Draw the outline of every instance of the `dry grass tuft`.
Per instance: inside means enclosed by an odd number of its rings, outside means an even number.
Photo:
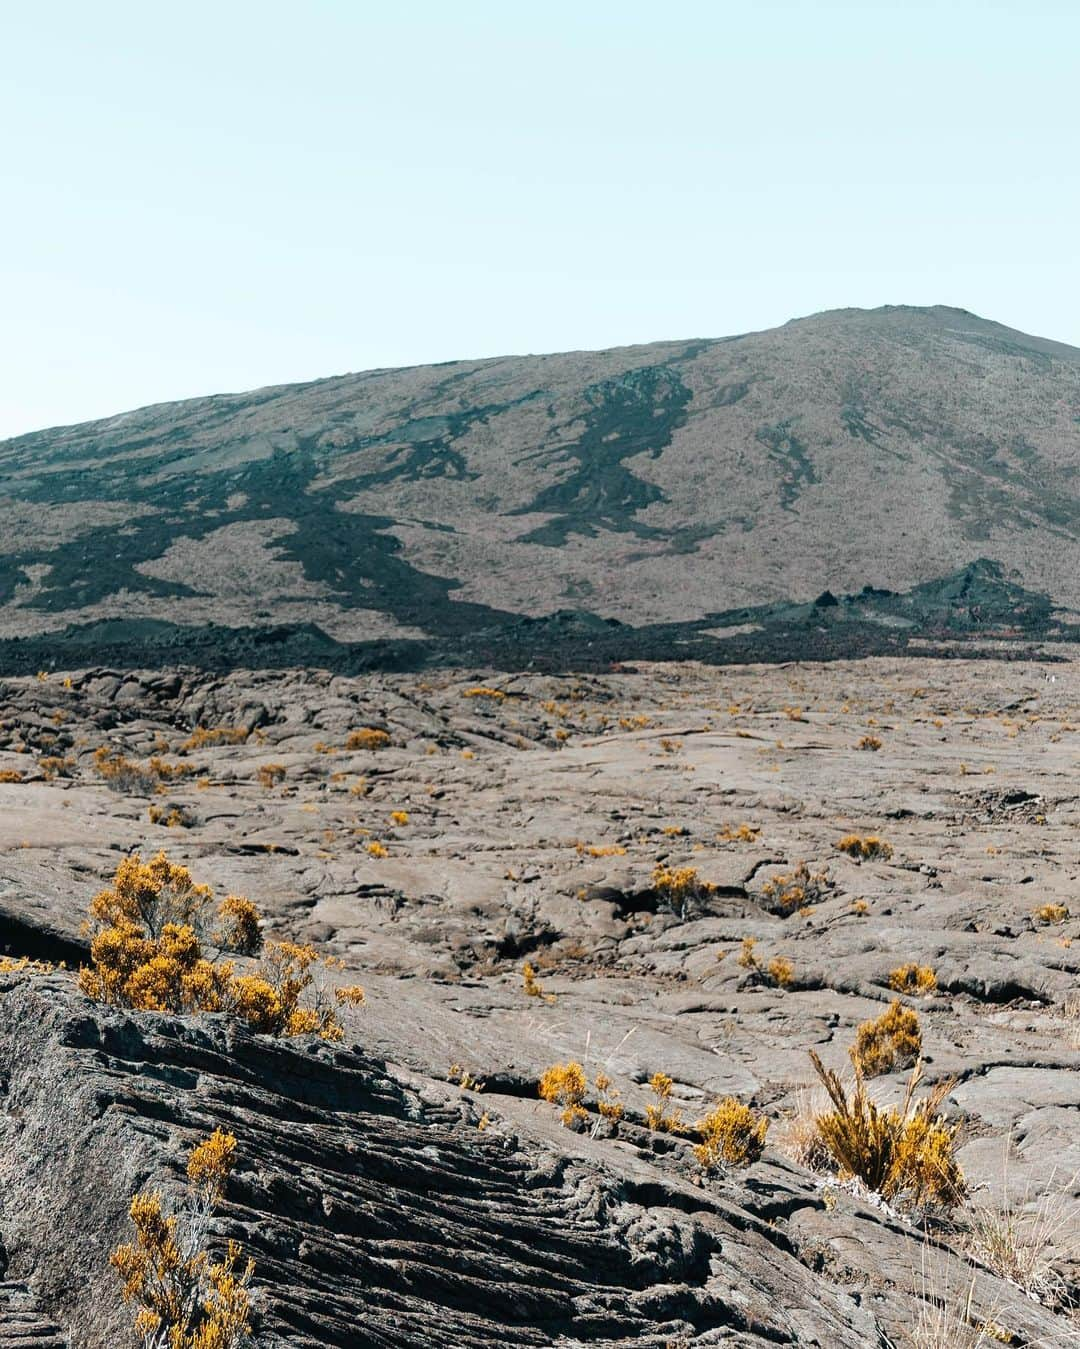
[[[953,1083],[940,1083],[917,1102],[914,1094],[921,1078],[921,1064],[915,1064],[901,1106],[881,1109],[870,1097],[856,1060],[853,1090],[848,1095],[838,1074],[825,1068],[817,1054],[810,1050],[810,1058],[833,1107],[831,1111],[817,1117],[817,1129],[842,1177],[858,1179],[870,1190],[891,1201],[918,1207],[931,1201],[949,1209],[965,1198],[966,1184],[954,1154],[957,1127],[947,1124],[939,1110]]]
[[[977,1204],[970,1211],[966,1248],[970,1256],[1041,1304],[1058,1310],[1069,1302],[1069,1285],[1061,1270],[1061,1264],[1073,1264],[1080,1250],[1071,1229],[1075,1219],[1075,1202],[1072,1197],[1076,1175],[1064,1184],[1055,1184],[1052,1176],[1046,1189],[1033,1205],[1028,1194],[1016,1205],[1008,1198],[1007,1164],[1003,1178],[1004,1201],[1001,1206]]]

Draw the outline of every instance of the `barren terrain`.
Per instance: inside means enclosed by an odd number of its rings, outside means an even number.
[[[419,675],[86,670],[7,680],[1,688],[0,941],[12,954],[79,961],[85,908],[125,853],[166,851],[203,881],[257,901],[275,932],[341,958],[340,980],[365,984],[367,1005],[348,1012],[341,1047],[255,1037],[219,1016],[190,1019],[109,1011],[84,999],[67,973],[0,975],[0,1233],[7,1266],[0,1346],[116,1346],[128,1325],[106,1257],[125,1231],[127,1199],[147,1179],[168,1185],[193,1138],[219,1123],[238,1135],[240,1162],[220,1223],[253,1253],[261,1345],[727,1345],[1080,1344],[1069,1301],[1080,1277],[1076,871],[1080,862],[1080,667],[1067,646],[1058,660],[883,660],[723,668],[663,663],[577,678],[434,670]],[[970,1198],[950,1216],[895,1211],[851,1182],[803,1165],[792,1138],[815,1081],[808,1050],[842,1070],[857,1026],[890,1003],[889,972],[910,961],[934,970],[936,988],[901,1000],[920,1015],[927,1085],[944,1080]],[[651,1075],[672,1076],[671,1104],[690,1125],[727,1094],[769,1117],[765,1156],[751,1166],[702,1176],[688,1136],[645,1128]],[[1054,1226],[1044,1243],[1056,1290],[1034,1298],[964,1256],[976,1210],[1009,1204],[1030,1214],[1052,1201]],[[570,1131],[536,1089],[545,1068],[571,1059],[612,1078],[626,1108],[620,1123]],[[119,791],[94,766],[101,745],[184,769]],[[711,885],[686,906],[665,902],[656,867],[692,867]],[[818,892],[785,911],[766,887],[806,862]],[[856,861],[835,846],[848,834],[885,840],[892,856]],[[940,1301],[960,1317],[953,1339],[917,1339]],[[358,728],[386,731],[384,749],[346,749]],[[896,1099],[908,1074],[872,1079],[882,1099]],[[197,727],[240,734],[184,749]],[[776,957],[791,963],[784,981],[767,972]]]
[[[101,661],[127,665],[197,663],[221,669],[271,663],[332,667],[344,672],[466,661],[513,669],[550,657],[550,633],[525,622],[561,611],[641,630],[636,644],[623,632],[623,657],[665,658],[671,639],[742,622],[730,612],[877,589],[904,591],[955,576],[983,557],[1049,609],[1080,610],[1080,351],[1006,328],[958,309],[895,307],[822,313],[765,332],[592,352],[512,357],[360,374],[141,409],[81,426],[49,429],[0,444],[0,670],[25,672]],[[770,648],[744,639],[729,659],[772,659]],[[868,650],[852,639],[847,655]]]

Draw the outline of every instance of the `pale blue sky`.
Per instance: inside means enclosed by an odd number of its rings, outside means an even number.
[[[742,332],[829,307],[952,303],[1031,332],[1080,345],[1079,167],[1080,4],[1040,2],[833,3],[547,0],[544,4],[234,0],[52,2],[2,5],[0,103],[0,436],[116,412],[151,402],[383,366]]]

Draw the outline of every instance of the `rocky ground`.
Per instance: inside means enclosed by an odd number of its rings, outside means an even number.
[[[310,673],[76,672],[5,681],[0,692],[0,945],[16,955],[78,962],[85,907],[125,853],[164,850],[218,890],[249,895],[276,934],[314,943],[368,990],[341,1046],[267,1040],[220,1018],[184,1019],[106,1011],[81,996],[66,973],[0,975],[0,1346],[110,1346],[129,1342],[107,1252],[126,1236],[126,1202],[142,1183],[172,1184],[192,1141],[218,1123],[236,1132],[242,1157],[220,1223],[254,1254],[262,1345],[811,1345],[1080,1344],[1080,1323],[960,1257],[975,1207],[1051,1208],[1058,1292],[1080,1279],[1078,931],[1080,668],[1066,647],[1063,662],[888,660],[726,668],[659,664],[582,678],[453,671],[348,678]],[[857,1025],[888,1005],[890,971],[911,960],[934,970],[936,990],[907,1000],[922,1018],[927,1082],[947,1079],[971,1201],[948,1222],[923,1222],[800,1164],[791,1137],[811,1098],[811,1048],[840,1069]],[[686,1138],[647,1130],[648,1079],[659,1070],[674,1078],[672,1105],[690,1122],[730,1093],[769,1116],[768,1147],[755,1166],[703,1179]],[[536,1092],[544,1068],[572,1058],[613,1078],[627,1109],[617,1130],[570,1132]],[[656,864],[693,867],[711,887],[687,907],[667,904],[652,880]],[[804,863],[819,880],[808,903],[781,913],[766,887]],[[942,1300],[961,1312],[971,1290],[971,1331],[929,1339],[928,1319]],[[847,834],[883,838],[892,856],[856,862],[834,846]],[[95,752],[105,745],[143,768],[123,782],[103,779]],[[347,749],[352,732],[384,730],[386,747]],[[885,1098],[903,1090],[899,1072],[874,1081]],[[529,995],[521,969],[528,960],[542,991]],[[785,982],[767,973],[775,958],[791,962]]]

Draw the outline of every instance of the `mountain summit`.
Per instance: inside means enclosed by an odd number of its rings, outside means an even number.
[[[921,587],[986,557],[1015,583],[1063,607],[1080,607],[1080,350],[1004,328],[956,308],[835,310],[741,337],[667,342],[602,351],[502,358],[372,372],[156,406],[80,426],[38,432],[0,443],[0,638],[63,643],[104,623],[165,625],[191,634],[312,624],[335,643],[447,641],[566,609],[635,627],[692,623],[739,608],[810,601],[820,594]]]

